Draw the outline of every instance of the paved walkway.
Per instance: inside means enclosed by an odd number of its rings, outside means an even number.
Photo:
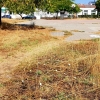
[[[56,29],[56,30],[60,30],[64,31],[68,30],[66,31],[71,31],[73,35],[65,39],[67,41],[71,41],[80,40],[87,39],[100,38],[100,36],[94,33],[100,31],[100,19],[74,19],[60,20],[51,20],[37,19],[39,20],[35,20],[28,22],[22,23],[25,24],[32,24],[33,21],[35,24],[36,25],[48,27],[52,27]],[[59,35],[61,35],[60,33]],[[58,33],[57,34],[58,36]]]

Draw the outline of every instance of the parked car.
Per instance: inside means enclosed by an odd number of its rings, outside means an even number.
[[[29,15],[22,17],[22,19],[36,19],[36,16],[32,15]]]
[[[2,18],[7,18],[11,19],[11,16],[9,15],[3,15]]]
[[[11,14],[11,18],[14,19],[22,19],[20,15],[18,14]]]

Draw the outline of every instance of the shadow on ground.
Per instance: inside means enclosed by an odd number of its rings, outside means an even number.
[[[29,25],[27,24],[12,24],[4,22],[3,21],[0,27],[0,29],[4,30],[8,29],[6,30],[20,30],[18,29],[24,30],[37,28],[37,26],[33,23]]]

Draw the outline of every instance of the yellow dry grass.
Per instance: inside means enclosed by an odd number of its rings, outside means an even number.
[[[96,31],[96,34],[100,34],[100,29],[97,33]]]
[[[46,53],[47,52],[53,48],[57,45],[58,45],[56,39],[52,38],[50,35],[50,29],[40,29],[36,28],[34,29],[24,30],[22,29],[18,30],[20,29],[13,30],[5,29],[4,30],[0,29],[0,80],[1,82],[9,80],[11,78],[10,74],[15,68],[16,70],[16,66],[18,66],[21,62],[26,61],[26,62],[32,59],[31,56],[34,57],[31,55],[38,55],[42,53]],[[16,24],[14,23],[25,21],[23,20],[16,20],[6,19],[2,19],[3,22],[6,22],[10,24]],[[3,90],[5,90],[6,89],[0,88],[0,91],[2,91],[3,94]],[[10,28],[9,26],[6,27]]]
[[[58,38],[54,38],[50,36],[50,29],[30,29],[24,30],[20,29],[16,30],[2,30],[1,28],[0,33],[0,90],[2,93],[0,92],[0,99],[3,100],[5,96],[8,100],[13,100],[16,98],[19,100],[25,99],[26,100],[34,100],[32,99],[38,100],[42,99],[53,100],[53,99],[58,100],[79,100],[90,100],[94,99],[99,100],[100,98],[99,92],[100,92],[100,60],[99,62],[100,56],[100,41],[98,40],[94,40],[84,41],[72,43],[65,43],[62,39],[65,37]]]
[[[13,24],[20,22],[23,22],[27,20],[18,19],[14,19],[2,18],[2,22],[5,22]]]
[[[59,45],[58,39],[56,37],[56,39],[50,36],[50,31],[53,31],[47,28],[41,29],[36,28],[34,29],[21,30],[23,29],[19,30],[6,30],[8,29],[2,30],[1,28],[0,33],[0,70],[1,68],[0,72],[1,76],[2,76],[0,80],[6,80],[6,75],[12,71],[17,66],[22,62],[23,62],[23,60],[28,62],[28,61],[32,59],[32,56],[39,55],[42,53],[46,53],[54,48]],[[18,21],[20,20],[3,19],[4,22],[11,23],[15,23],[13,22]],[[60,39],[61,41],[61,38]]]

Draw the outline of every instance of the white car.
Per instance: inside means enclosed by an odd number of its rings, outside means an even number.
[[[22,17],[18,14],[12,14],[11,17],[13,19],[22,19]]]

